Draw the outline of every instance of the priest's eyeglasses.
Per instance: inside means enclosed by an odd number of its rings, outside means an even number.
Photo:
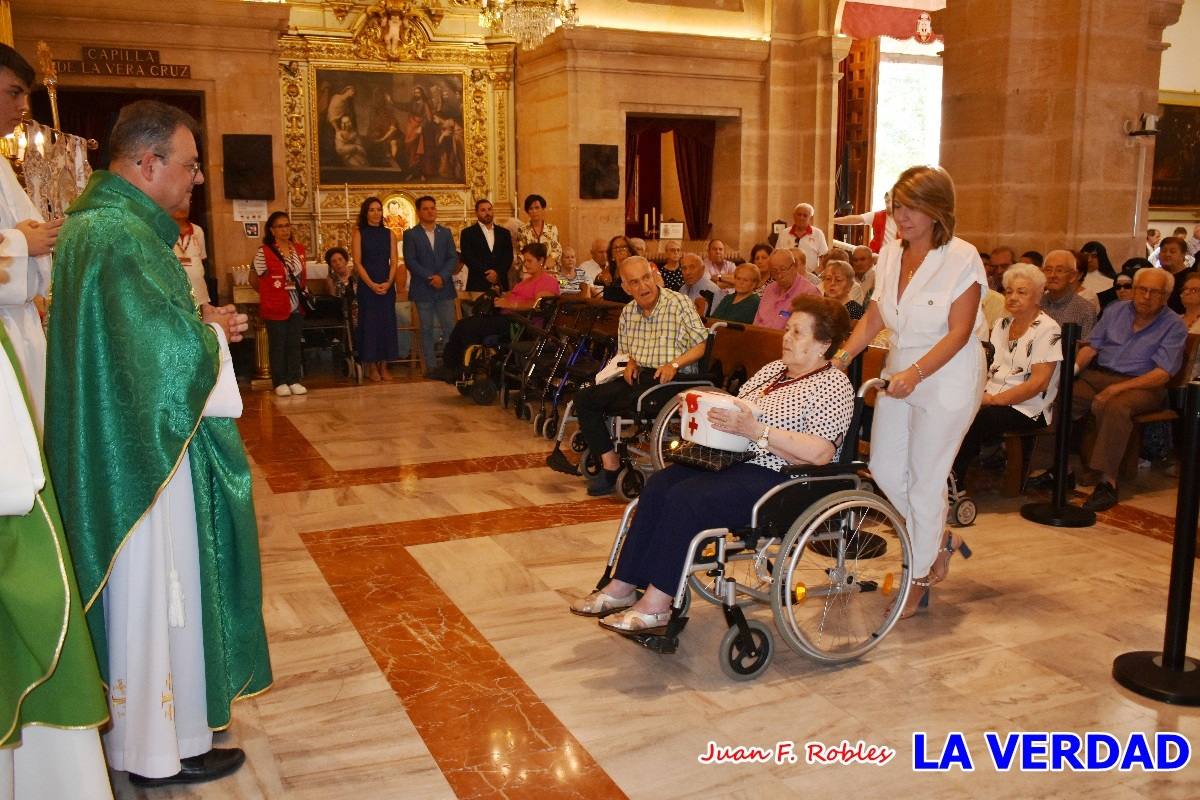
[[[153,155],[161,160],[165,163],[175,163],[190,171],[190,177],[193,182],[196,177],[202,170],[202,165],[198,159],[191,162],[175,162],[161,154],[155,153]],[[140,160],[138,163],[140,166]]]

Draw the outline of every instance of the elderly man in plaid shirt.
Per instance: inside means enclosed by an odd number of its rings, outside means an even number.
[[[654,279],[652,268],[646,259],[634,256],[621,263],[619,270],[623,289],[634,298],[622,311],[618,331],[618,352],[629,357],[622,378],[582,389],[576,395],[574,405],[581,430],[590,452],[600,455],[602,470],[588,485],[588,494],[592,496],[608,495],[614,491],[620,464],[604,418],[633,411],[638,396],[656,382],[666,383],[674,379],[678,372],[702,359],[708,333],[691,300],[678,293],[661,288]]]

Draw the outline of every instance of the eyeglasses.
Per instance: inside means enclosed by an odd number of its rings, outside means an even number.
[[[1124,290],[1132,290],[1133,286],[1132,283],[1119,282],[1115,284],[1115,288],[1119,291]]]
[[[614,245],[612,248],[613,252],[619,251],[623,251],[627,252],[631,249],[627,246],[623,245]]]
[[[196,177],[202,170],[202,166],[198,159],[191,162],[173,162],[164,155],[155,153],[154,155],[165,163],[175,163],[190,171],[190,178],[194,181]]]
[[[1189,287],[1181,289],[1181,294],[1191,294],[1200,293],[1200,287]]]
[[[1138,287],[1134,287],[1134,292],[1148,296],[1158,296],[1165,295],[1166,291],[1162,289],[1158,289],[1142,286]]]

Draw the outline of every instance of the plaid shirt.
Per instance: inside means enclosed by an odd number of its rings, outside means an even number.
[[[671,290],[660,289],[658,302],[647,317],[633,300],[622,311],[619,323],[618,350],[630,356],[640,367],[656,369],[679,358],[685,352],[706,339],[708,332],[700,318],[692,300]]]
[[[1043,311],[1061,326],[1072,322],[1081,326],[1080,342],[1086,342],[1097,319],[1097,314],[1090,303],[1077,294],[1072,293],[1060,300],[1056,300],[1047,293],[1041,298],[1041,307]]]

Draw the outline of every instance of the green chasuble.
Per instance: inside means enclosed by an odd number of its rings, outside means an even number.
[[[0,748],[20,744],[22,725],[36,724],[75,729],[101,726],[108,718],[108,711],[92,645],[88,637],[74,573],[51,483],[48,478],[31,511],[23,516],[0,516],[0,737]],[[27,392],[19,365],[4,326],[0,324],[0,345],[14,370],[23,393]]]
[[[208,724],[216,730],[229,725],[233,700],[264,691],[272,681],[262,613],[261,573],[249,467],[235,420],[200,416],[219,374],[219,343],[215,332],[200,320],[187,278],[171,248],[179,235],[176,223],[144,193],[116,174],[98,170],[70,208],[56,245],[48,342],[46,451],[51,473],[61,494],[60,506],[99,663],[105,673],[108,663],[102,591],[121,548],[175,472],[185,452],[189,455],[197,516]]]

